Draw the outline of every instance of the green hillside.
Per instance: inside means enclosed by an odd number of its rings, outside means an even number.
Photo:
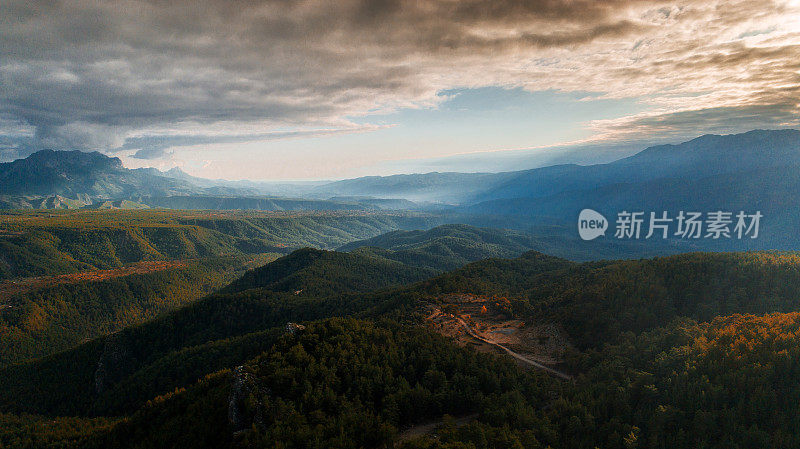
[[[532,272],[530,266],[537,266],[542,255],[534,252],[510,261],[481,261],[429,281],[418,288],[443,293],[474,293],[509,297],[515,314],[559,323],[567,329],[573,341],[583,347],[597,347],[606,342],[613,341],[625,332],[640,332],[669,323],[674,317],[686,317],[706,321],[715,317],[741,313],[762,314],[800,310],[800,257],[797,253],[756,252],[752,253],[697,253],[634,261],[613,261],[566,265],[554,271]]]
[[[68,277],[53,279],[37,279],[18,291],[4,292],[0,298],[0,367],[44,356],[66,350],[88,340],[141,323],[191,302],[219,288],[242,273],[247,267],[266,262],[278,255],[263,255],[255,258],[243,256],[201,259],[163,267],[157,266],[139,273],[117,276],[112,272],[93,273],[99,280],[73,280]],[[13,287],[21,282],[1,284]]]
[[[299,212],[223,212],[144,210],[140,211],[78,211],[8,212],[0,216],[0,279],[70,273],[83,270],[113,268],[142,261],[184,259],[215,256],[285,252],[307,246],[332,249],[350,241],[371,237],[393,230],[409,227],[427,227],[435,218],[421,214],[339,212],[335,213]]]
[[[0,441],[17,448],[50,438],[59,444],[74,440],[74,447],[256,447],[280,441],[283,447],[370,447],[394,445],[405,448],[496,447],[569,448],[595,447],[623,448],[640,446],[657,448],[794,447],[798,442],[793,428],[798,409],[796,377],[800,374],[796,356],[800,354],[800,314],[762,316],[735,316],[704,324],[683,322],[635,337],[595,355],[590,368],[573,383],[562,383],[516,367],[509,361],[457,347],[426,331],[385,322],[373,323],[353,320],[327,320],[311,324],[304,330],[277,338],[268,351],[232,369],[221,370],[151,401],[123,421],[53,419],[46,429],[34,428],[38,418],[6,415]],[[460,417],[475,411],[475,416],[463,426],[446,417],[435,434],[400,440],[400,431],[416,424],[438,421],[446,413]],[[744,388],[754,393],[749,398],[731,393]]]
[[[800,443],[796,429],[800,390],[796,381],[800,373],[797,357],[800,353],[800,313],[760,316],[736,315],[701,324],[686,320],[637,336],[631,335],[618,345],[610,346],[584,360],[586,372],[562,388],[560,397],[544,407],[536,400],[521,394],[509,393],[505,402],[489,405],[476,421],[459,427],[446,423],[435,435],[424,437],[400,446],[405,449],[419,448],[484,447],[580,448],[595,447],[618,449],[641,447],[660,449],[687,448],[794,448]]]
[[[12,366],[0,371],[0,375],[6,380],[6,388],[0,391],[0,411],[9,411],[63,415],[104,413],[110,410],[131,412],[148,399],[184,385],[175,383],[174,379],[195,379],[211,372],[209,368],[217,366],[221,369],[245,362],[246,358],[235,358],[234,354],[252,357],[258,354],[248,348],[264,350],[263,341],[251,337],[275,327],[282,328],[288,321],[298,322],[359,313],[376,317],[376,306],[388,303],[393,305],[396,300],[384,294],[338,295],[327,298],[316,298],[259,289],[252,289],[232,294],[217,294],[194,302],[178,310],[145,323],[88,342],[68,351],[29,363]],[[128,384],[143,376],[150,381],[141,383],[138,389],[129,388]],[[118,390],[135,391],[135,398],[117,395]],[[400,294],[397,298],[404,303],[412,299],[409,294]],[[200,363],[184,360],[183,355],[204,360]]]
[[[387,287],[410,283],[430,277],[436,273],[432,270],[412,267],[399,262],[357,254],[352,254],[306,248],[294,252],[262,267],[251,270],[225,288],[223,293],[231,293],[256,288],[262,288],[277,292],[294,292],[299,295],[310,296],[322,296],[340,293],[365,292]]]
[[[98,445],[128,447],[133,440],[144,446],[247,447],[270,446],[279,440],[286,447],[326,448],[331,447],[379,447],[392,441],[400,428],[438,418],[445,414],[463,414],[476,411],[487,403],[501,401],[504,392],[512,388],[526,389],[538,384],[534,378],[516,370],[510,362],[452,346],[442,338],[420,329],[399,327],[391,323],[333,319],[310,324],[304,331],[283,337],[266,353],[233,370],[219,372],[184,391],[157,400],[132,416],[130,420],[94,441]],[[231,425],[226,423],[231,410],[236,417]],[[229,437],[231,431],[239,433],[235,443]],[[197,429],[189,439],[190,429]]]
[[[339,251],[351,251],[363,254],[371,254],[411,265],[444,271],[460,267],[470,262],[488,258],[507,258],[517,256],[527,251],[540,248],[541,244],[534,238],[522,232],[487,228],[478,228],[466,225],[451,224],[436,227],[429,230],[404,231],[400,230],[387,233],[368,239],[350,243],[339,248]]]
[[[36,438],[68,447],[245,447],[375,447],[438,448],[484,447],[583,448],[795,447],[800,345],[800,258],[791,253],[692,254],[638,261],[613,261],[578,264],[531,251],[516,259],[488,259],[416,284],[357,294],[346,276],[340,284],[326,279],[343,259],[340,253],[305,250],[251,272],[235,286],[155,319],[49,357],[0,370],[5,386],[0,392],[1,441],[12,447],[32,447]],[[505,314],[512,318],[561,326],[572,344],[560,368],[575,376],[571,383],[517,366],[511,359],[458,346],[426,325],[426,310],[452,292],[507,299]],[[269,290],[280,286],[313,288],[319,282],[319,293],[306,295]],[[44,427],[41,416],[61,416]],[[372,276],[372,272],[355,270],[351,277]],[[408,438],[415,426],[428,429]]]

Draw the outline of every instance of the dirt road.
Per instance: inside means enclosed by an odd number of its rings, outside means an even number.
[[[518,360],[534,368],[542,370],[553,376],[566,380],[571,380],[572,376],[544,365],[520,354],[502,345],[477,334],[460,316],[456,319],[472,337],[490,345],[492,345],[501,349],[508,354]]]

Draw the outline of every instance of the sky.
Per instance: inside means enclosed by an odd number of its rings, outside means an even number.
[[[1,0],[0,5],[0,160],[13,160],[44,148],[96,151],[121,158],[127,167],[181,168],[193,175],[211,178],[268,180],[323,179],[434,170],[487,171],[523,168],[555,162],[597,163],[628,155],[651,143],[680,142],[706,133],[725,134],[750,130],[800,127],[800,0],[753,1],[521,0],[353,0],[69,1]]]

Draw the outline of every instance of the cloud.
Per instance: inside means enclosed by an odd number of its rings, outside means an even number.
[[[60,125],[43,124],[36,127],[35,138],[42,146],[53,148],[69,148],[85,150],[91,150],[117,148],[124,144],[125,139],[116,127],[101,124],[82,121],[75,121]]]
[[[137,150],[129,157],[146,160],[163,158],[174,155],[169,148],[208,144],[229,143],[260,142],[304,138],[311,138],[372,131],[388,127],[389,126],[365,125],[356,125],[353,124],[336,129],[316,129],[297,131],[280,131],[250,134],[242,133],[233,133],[201,134],[185,133],[181,135],[171,134],[137,136],[128,138],[123,145],[111,147],[121,150]]]
[[[0,20],[0,118],[0,133],[21,152],[47,147],[132,151],[135,158],[164,157],[171,146],[250,140],[318,135],[320,128],[329,132],[353,132],[354,124],[348,119],[401,108],[431,106],[442,100],[436,93],[449,89],[488,86],[522,87],[529,90],[589,91],[606,98],[640,98],[651,107],[645,114],[589,124],[599,140],[629,139],[662,132],[687,135],[719,128],[775,127],[795,123],[800,101],[800,13],[786,2],[730,0],[643,1],[547,0],[424,0],[256,1],[252,0],[164,1],[111,0],[106,2],[7,0]],[[15,127],[28,129],[28,134],[8,131]]]
[[[144,160],[161,159],[168,157],[173,155],[175,153],[162,148],[154,147],[150,147],[137,150],[134,154],[130,156],[131,158]]]

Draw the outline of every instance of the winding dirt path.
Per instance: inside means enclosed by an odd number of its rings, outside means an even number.
[[[498,343],[477,334],[461,317],[457,317],[457,320],[472,337],[490,345],[497,347],[516,359],[530,366],[544,371],[553,376],[566,380],[572,380],[572,376],[544,365],[520,354]]]

